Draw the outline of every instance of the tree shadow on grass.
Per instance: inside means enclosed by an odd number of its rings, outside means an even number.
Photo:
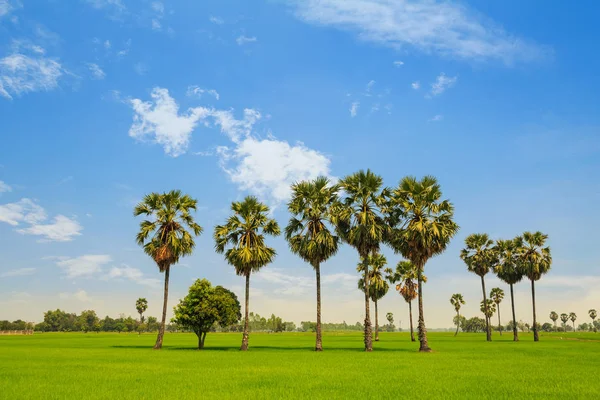
[[[219,351],[240,351],[239,346],[230,346],[226,347],[222,346],[208,346],[201,350],[196,347],[168,346],[163,346],[163,350],[168,351],[200,351],[204,352]],[[296,351],[315,352],[313,346],[298,346],[294,347],[288,346],[254,346],[250,345],[248,351],[256,350],[261,352],[266,351]],[[335,352],[339,351],[350,352],[360,352],[365,353],[364,348],[356,347],[333,347],[329,348],[325,347],[323,352]],[[417,353],[417,349],[393,348],[375,348],[372,352],[402,352]],[[134,345],[115,345],[111,348],[132,349],[152,349],[152,346]]]

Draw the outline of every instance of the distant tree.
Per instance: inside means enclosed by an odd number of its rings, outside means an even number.
[[[144,298],[139,298],[136,302],[136,309],[138,313],[140,316],[140,321],[142,325],[144,322],[144,318],[143,313],[147,310],[148,306],[148,301]]]
[[[86,333],[94,330],[94,326],[99,322],[99,320],[94,310],[86,310],[81,313],[77,319],[77,325],[78,329]]]
[[[481,318],[477,317],[472,317],[474,318],[466,319],[464,322],[464,326],[462,326],[462,330],[465,332],[472,333],[483,332],[487,329],[485,320]]]
[[[450,302],[453,306],[457,314],[456,319],[456,331],[454,337],[458,334],[459,329],[460,317],[460,312],[461,306],[465,304],[462,294],[458,294],[453,294],[450,300]]]
[[[523,271],[519,268],[518,259],[519,261],[518,250],[519,240],[512,239],[514,240],[498,240],[494,246],[494,250],[496,254],[495,260],[494,271],[499,279],[503,281],[509,285],[510,289],[511,300],[512,320],[515,322],[516,318],[514,296],[514,291],[513,286],[522,280],[523,276]],[[513,335],[513,341],[519,341],[518,332],[516,324],[513,323],[512,327]]]
[[[541,329],[545,332],[552,332],[553,330],[554,329],[552,324],[545,322],[541,327]]]
[[[565,330],[566,332],[566,324],[569,319],[569,315],[565,313],[562,313],[560,316],[560,318],[562,322],[562,326]]]
[[[153,193],[146,195],[142,201],[134,208],[134,216],[144,215],[150,219],[140,222],[140,229],[136,238],[138,245],[142,246],[146,254],[152,258],[157,265],[160,272],[165,274],[163,300],[163,309],[161,323],[154,348],[158,350],[162,348],[166,320],[170,267],[179,262],[181,257],[191,255],[195,245],[193,236],[199,236],[202,231],[202,227],[194,221],[191,211],[196,211],[198,201],[187,195],[183,195],[180,190],[174,190],[167,193]]]
[[[504,292],[502,289],[498,288],[492,288],[491,292],[490,293],[490,298],[495,304],[497,309],[498,317],[498,329],[500,333],[501,336],[502,334],[502,330],[500,314],[500,304],[504,297]]]
[[[192,330],[198,336],[198,348],[203,350],[207,333],[217,324],[222,327],[226,327],[235,323],[241,318],[240,307],[239,301],[234,293],[220,286],[212,287],[210,282],[205,279],[198,279],[189,289],[188,293],[184,299],[180,300],[179,304],[174,308],[174,317],[172,322],[184,328]]]
[[[156,317],[150,316],[148,317],[147,318],[147,323],[148,331],[152,331],[153,332],[157,330],[158,330],[158,321]]]
[[[416,266],[409,261],[399,261],[394,272],[390,268],[386,269],[386,277],[390,283],[394,284],[397,283],[396,289],[408,305],[409,309],[410,337],[411,341],[415,342],[412,313],[412,301],[418,296],[417,285],[417,281],[419,278],[419,272]],[[421,278],[422,282],[427,282],[427,277],[423,274],[421,274]]]
[[[573,327],[574,332],[576,330],[575,326],[575,322],[577,318],[577,317],[576,313],[572,312],[570,313],[569,314],[569,319],[572,321]]]
[[[270,318],[267,321],[267,327],[269,331],[276,332],[283,332],[285,329],[285,325],[281,317],[277,317],[273,313]]]
[[[552,321],[553,321],[554,325],[554,329],[556,332],[556,321],[558,320],[559,316],[555,311],[552,311],[549,316]]]
[[[588,312],[588,314],[592,320],[592,325],[594,332],[597,332],[595,319],[597,318],[597,311],[594,309],[590,309]]]
[[[375,306],[375,341],[379,341],[378,305],[378,301],[385,296],[390,288],[383,275],[384,268],[388,260],[381,254],[377,253],[369,256],[366,265],[370,266],[369,275],[369,295]],[[365,282],[363,278],[361,278],[358,283],[358,287],[361,291],[365,291]],[[357,268],[357,272],[362,272],[365,265],[362,261]]]
[[[387,314],[386,312],[386,318],[388,322],[388,323],[392,329],[390,330],[393,331],[394,331],[394,321],[393,314],[392,312],[388,312]]]
[[[493,300],[489,299],[488,299],[484,302],[483,300],[480,304],[480,309],[481,311],[489,321],[496,311],[496,306]]]

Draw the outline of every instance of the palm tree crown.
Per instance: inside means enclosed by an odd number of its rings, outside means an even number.
[[[550,270],[552,259],[550,249],[549,247],[544,247],[545,243],[548,238],[548,235],[538,232],[533,233],[529,232],[525,232],[522,237],[517,238],[518,248],[519,246],[519,263],[523,272],[530,280],[535,281],[539,280],[541,276],[545,274]]]
[[[518,265],[518,241],[514,240],[497,240],[494,249],[496,256],[494,259],[495,263],[493,266],[494,271],[498,278],[510,285],[516,284],[521,281],[523,277],[523,273]]]
[[[549,316],[550,319],[555,322],[558,320],[559,316],[555,311],[552,311]]]
[[[489,319],[493,316],[496,311],[496,304],[493,300],[489,299],[488,298],[485,302],[481,300],[480,307],[480,311]],[[486,310],[486,306],[487,304],[487,308]]]
[[[490,293],[490,298],[494,303],[498,304],[503,300],[504,296],[504,292],[502,289],[498,288],[492,288],[491,292]]]
[[[597,311],[594,309],[590,309],[588,312],[589,315],[591,319],[595,320],[597,316]]]
[[[460,256],[467,266],[468,270],[476,274],[481,277],[485,276],[495,264],[496,256],[493,246],[493,241],[489,239],[488,234],[471,234],[466,238],[465,243],[466,247],[461,252]]]
[[[453,294],[450,300],[450,302],[454,307],[457,312],[460,310],[461,306],[465,304],[462,294]]]
[[[378,253],[369,256],[366,263],[371,267],[369,271],[369,295],[372,301],[377,301],[383,297],[387,293],[389,286],[383,274],[385,265],[387,264],[387,258],[383,255]],[[362,277],[358,282],[358,288],[363,291],[365,290],[364,281]],[[364,267],[365,263],[362,262],[357,265],[357,272],[364,272]]]

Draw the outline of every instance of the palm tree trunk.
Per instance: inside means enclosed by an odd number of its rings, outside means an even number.
[[[502,335],[501,319],[500,314],[500,309],[499,304],[501,303],[497,303],[498,319],[498,327],[500,334],[501,337]]]
[[[576,331],[575,326],[575,321],[572,321],[573,325],[573,331],[575,332]]]
[[[316,272],[317,298],[317,311],[316,334],[316,342],[315,351],[323,351],[322,345],[321,318],[321,290],[320,263],[315,263],[314,266]]]
[[[513,323],[513,341],[519,341],[518,335],[518,331],[516,321],[515,307],[514,298],[513,284],[510,284],[511,300],[512,313]]]
[[[431,348],[428,346],[427,333],[424,320],[423,302],[422,295],[422,271],[423,267],[419,265],[418,280],[418,305],[419,309],[418,324],[418,333],[420,344],[419,352],[430,352]]]
[[[539,341],[539,337],[537,327],[536,312],[535,297],[535,293],[534,280],[531,280],[532,297],[533,313],[533,322],[534,340],[535,342]]]
[[[378,304],[377,300],[374,302],[375,306],[375,341],[379,341],[379,334],[378,315]]]
[[[157,350],[162,348],[166,319],[167,308],[168,296],[169,280],[170,266],[167,266],[165,270],[164,290],[163,307],[161,324],[159,330],[156,342],[153,348]]]
[[[482,274],[481,279],[483,295],[485,320],[486,322],[486,340],[488,341],[492,341],[491,337],[491,333],[489,323],[487,301],[486,291],[485,286],[484,277]]]
[[[247,351],[248,347],[249,333],[248,326],[249,328],[249,301],[250,279],[250,271],[246,275],[245,301],[245,318],[243,335],[242,344],[240,350],[243,351]]]
[[[460,315],[458,309],[457,312],[457,316],[456,331],[454,336],[457,336],[459,329],[460,319]]]
[[[412,301],[409,301],[408,304],[409,308],[409,312],[410,328],[411,341],[414,342],[416,341],[414,335],[413,323],[412,312]]]
[[[362,257],[364,266],[364,278],[365,288],[364,292],[365,296],[365,309],[364,332],[364,336],[365,352],[372,352],[372,330],[370,318],[370,308],[369,301],[370,303],[369,292],[369,268],[367,258],[368,254]]]

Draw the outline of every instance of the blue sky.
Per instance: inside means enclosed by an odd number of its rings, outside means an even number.
[[[392,187],[405,175],[435,175],[454,205],[461,230],[445,254],[432,260],[426,267],[430,279],[425,290],[426,317],[430,327],[451,327],[453,311],[447,299],[456,291],[466,295],[466,315],[476,315],[481,295],[477,276],[468,274],[458,255],[466,234],[485,231],[495,238],[510,238],[528,229],[548,232],[554,256],[553,271],[538,284],[538,314],[576,311],[582,320],[588,309],[600,307],[597,229],[600,219],[594,210],[600,199],[599,152],[600,56],[594,51],[600,32],[595,20],[599,5],[589,0],[566,5],[539,1],[459,2],[368,0],[211,1],[193,2],[113,0],[52,1],[0,0],[0,252],[1,319],[40,320],[43,311],[58,307],[74,312],[93,307],[102,315],[134,314],[135,298],[148,297],[151,314],[157,315],[161,305],[161,274],[133,241],[139,222],[131,216],[133,206],[145,193],[178,188],[199,199],[198,221],[205,229],[194,256],[185,259],[172,275],[170,305],[175,305],[195,278],[204,277],[242,293],[242,282],[213,250],[212,228],[226,219],[230,202],[253,193],[274,208],[274,217],[284,226],[289,217],[285,207],[291,182],[323,174],[335,178],[370,167]],[[282,238],[271,240],[279,254],[274,263],[252,278],[251,309],[261,314],[275,313],[295,322],[314,318],[314,281],[312,269],[288,251]],[[346,248],[324,266],[324,320],[362,320],[361,295],[356,288],[356,252]],[[397,320],[406,321],[405,303],[392,291],[382,302],[380,312],[394,311]],[[531,320],[529,286],[517,286],[518,319]],[[390,265],[400,259],[386,249]],[[488,287],[506,287],[490,277]]]

